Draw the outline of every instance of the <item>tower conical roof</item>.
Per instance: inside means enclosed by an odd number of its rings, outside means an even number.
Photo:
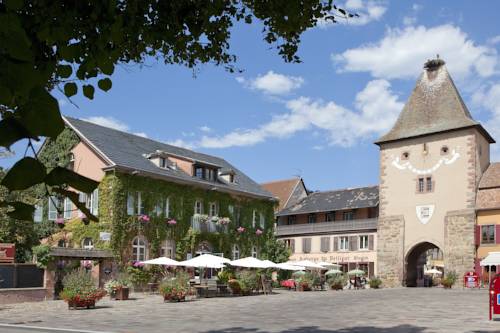
[[[496,142],[482,126],[472,118],[445,66],[445,62],[439,58],[425,62],[424,69],[412,93],[399,116],[395,124],[390,131],[375,142],[377,144],[436,133],[443,132],[471,127],[477,127],[490,143]]]

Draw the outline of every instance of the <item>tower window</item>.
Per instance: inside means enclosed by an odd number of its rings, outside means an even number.
[[[426,177],[426,191],[428,192],[432,192],[433,188],[432,179],[432,177]]]
[[[427,176],[425,177],[419,177],[418,179],[417,188],[417,192],[420,193],[425,193],[432,192],[434,188],[434,186],[432,176]]]

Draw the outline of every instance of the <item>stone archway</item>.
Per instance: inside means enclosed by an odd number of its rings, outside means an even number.
[[[432,243],[428,242],[421,242],[413,247],[407,254],[405,260],[405,285],[408,287],[418,287],[427,285],[425,281],[424,273],[425,265],[428,264],[429,257],[432,253],[432,251],[436,251],[442,255],[442,251],[439,247]]]

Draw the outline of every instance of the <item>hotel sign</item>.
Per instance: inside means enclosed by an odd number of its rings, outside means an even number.
[[[14,263],[15,257],[15,244],[11,243],[0,243],[0,263]]]
[[[310,260],[316,262],[323,261],[335,263],[339,263],[360,262],[358,263],[375,262],[376,260],[376,251],[367,251],[362,253],[356,252],[341,252],[323,253],[301,254],[292,254],[290,260]]]

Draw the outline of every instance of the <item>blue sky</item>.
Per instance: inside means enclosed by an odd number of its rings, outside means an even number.
[[[198,67],[195,77],[192,70],[177,66],[168,66],[150,61],[143,65],[123,65],[118,68],[112,78],[114,87],[107,93],[97,92],[93,102],[79,96],[71,100],[79,107],[72,106],[63,96],[58,95],[63,114],[93,121],[158,140],[185,146],[225,158],[259,182],[301,175],[310,189],[321,190],[378,184],[378,147],[371,142],[388,130],[397,117],[414,85],[424,62],[438,54],[447,62],[447,67],[474,117],[483,123],[494,137],[500,140],[500,30],[496,17],[500,10],[500,1],[388,1],[351,0],[338,3],[359,14],[361,18],[344,23],[317,27],[304,33],[299,51],[303,64],[287,64],[263,41],[260,25],[239,25],[234,29],[231,44],[233,52],[238,56],[237,67],[245,71],[241,74],[232,74],[212,65]],[[0,166],[10,166],[15,158],[0,159]],[[500,149],[493,147],[493,160],[500,160]],[[23,153],[23,147],[17,144],[14,148],[18,156]]]

